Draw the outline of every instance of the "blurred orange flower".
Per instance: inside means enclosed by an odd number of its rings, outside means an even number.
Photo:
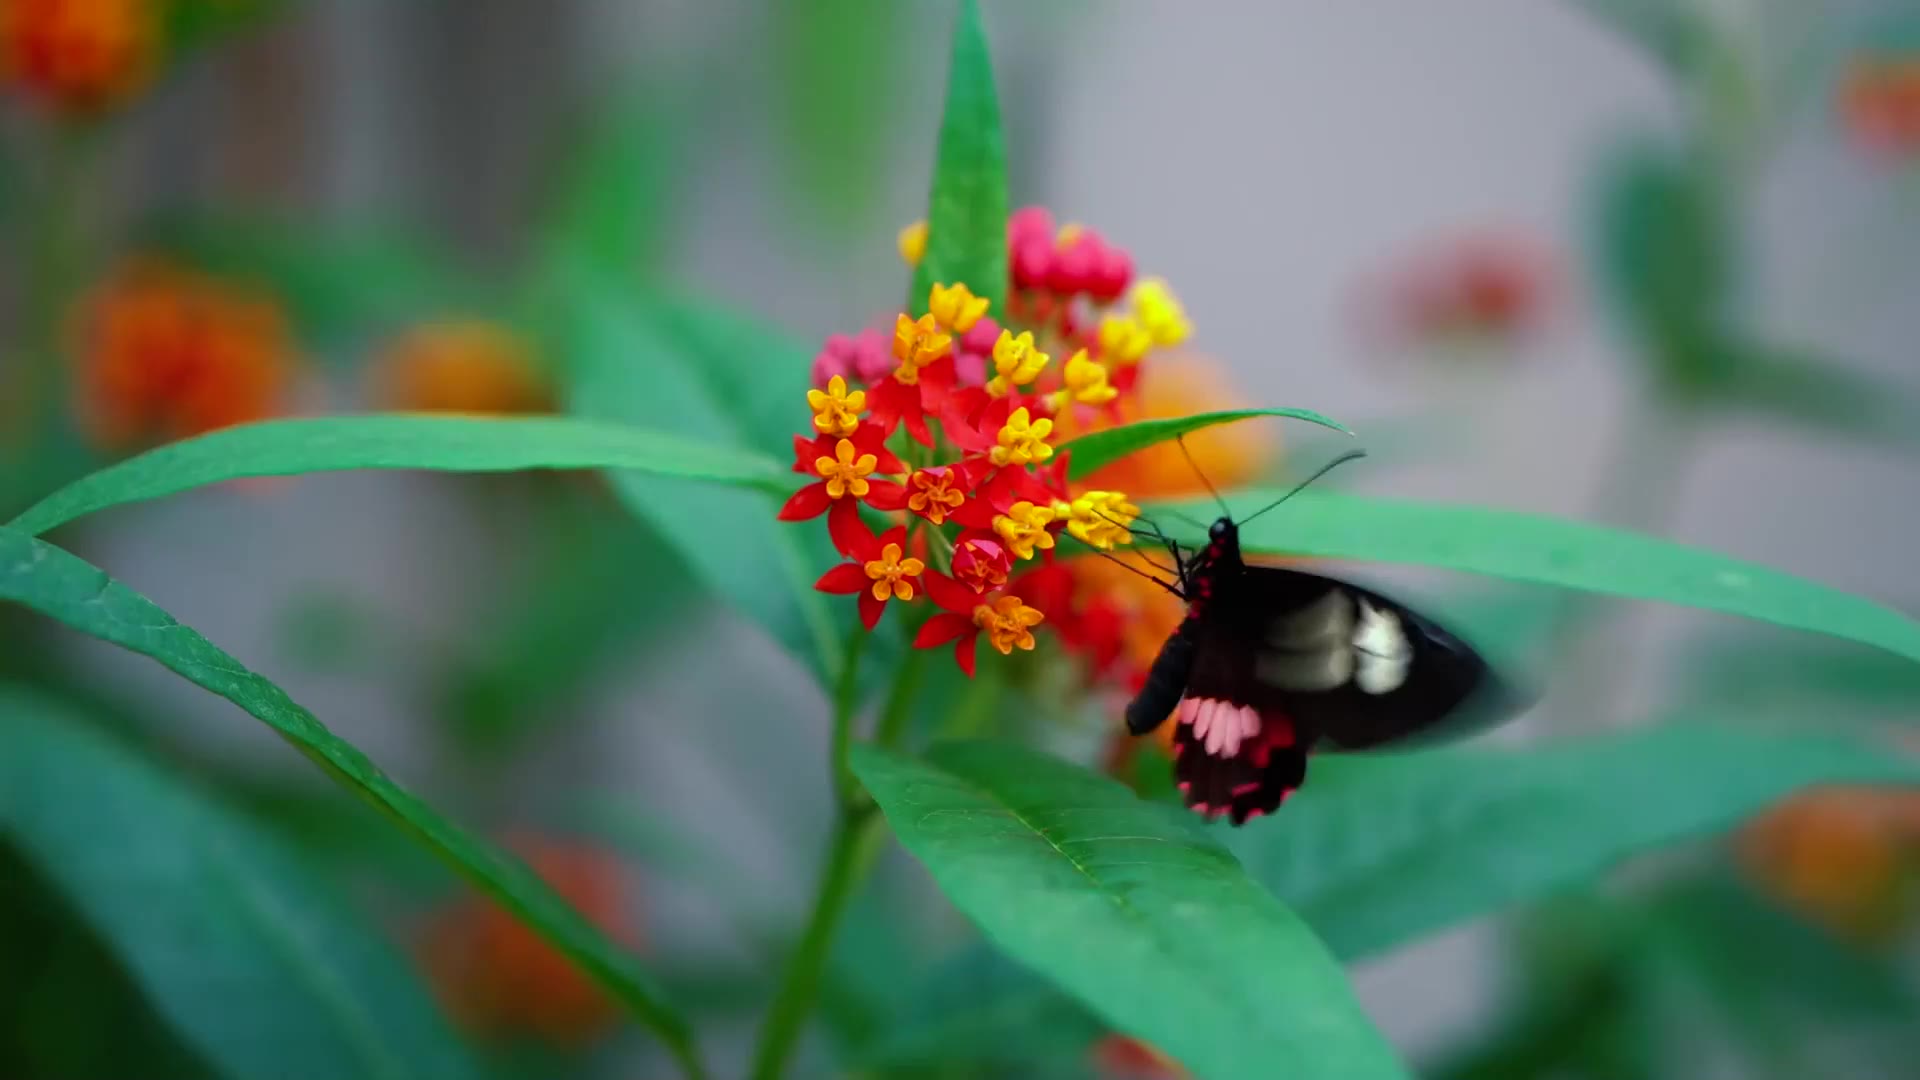
[[[512,330],[483,320],[448,320],[422,324],[399,336],[385,353],[376,371],[376,396],[388,407],[405,410],[482,414],[520,414],[552,412],[555,407],[553,392],[538,364],[531,346]]]
[[[276,301],[193,271],[156,262],[135,262],[121,269],[81,300],[73,328],[76,388],[75,406],[82,429],[102,448],[116,449],[139,443],[184,438],[231,425],[267,418],[283,412],[297,363],[294,342]]]
[[[608,1032],[618,1023],[622,1009],[605,991],[517,918],[488,898],[471,894],[433,913],[421,948],[423,964],[446,1006],[459,1022],[478,1032],[496,1036],[528,1036],[556,1046],[578,1047]],[[629,898],[620,864],[600,849],[517,833],[504,842],[562,897],[605,933],[630,948],[640,945],[640,935],[627,913]]]
[[[144,87],[152,77],[160,44],[162,19],[158,0],[0,0],[0,78],[25,92],[69,113],[92,113],[114,106]]]
[[[1094,1044],[1091,1054],[1096,1071],[1107,1080],[1189,1080],[1190,1075],[1179,1063],[1145,1042],[1121,1034],[1109,1034]]]
[[[1435,242],[1423,247],[1363,287],[1360,313],[1363,332],[1390,347],[1433,350],[1460,344],[1504,348],[1538,330],[1548,318],[1556,289],[1553,257],[1539,242],[1523,234],[1485,230]]]
[[[1774,895],[1807,918],[1843,936],[1865,943],[1883,943],[1901,931],[1914,911],[1917,884],[1915,854],[1920,851],[1920,794],[1901,790],[1864,788],[1822,788],[1791,798],[1749,823],[1739,838],[1738,852],[1749,874]]]
[[[1878,54],[1863,54],[1850,61],[1839,85],[1836,105],[1843,128],[1866,153],[1893,159],[1909,158],[1920,150],[1920,51],[1908,50]]]

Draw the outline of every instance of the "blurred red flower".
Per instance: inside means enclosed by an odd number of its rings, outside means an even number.
[[[24,93],[67,113],[94,113],[118,104],[147,85],[153,74],[161,44],[162,14],[158,0],[0,0],[0,78]]]

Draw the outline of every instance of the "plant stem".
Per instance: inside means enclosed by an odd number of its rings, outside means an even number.
[[[924,649],[910,649],[907,656],[902,660],[891,691],[875,730],[874,740],[879,746],[894,746],[903,734],[911,714],[911,708],[921,682],[929,653]]]
[[[863,624],[856,627],[849,639],[841,671],[835,689],[830,751],[833,783],[838,803],[843,806],[851,805],[855,798],[857,786],[848,764],[853,715],[858,705],[858,678],[859,660],[871,633]]]
[[[756,1080],[779,1080],[817,999],[834,937],[846,907],[871,866],[879,818],[873,804],[858,807],[841,804],[836,811],[836,823],[805,931],[788,964],[760,1035],[749,1076]]]

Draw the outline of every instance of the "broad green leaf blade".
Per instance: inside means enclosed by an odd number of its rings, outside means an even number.
[[[1080,479],[1127,455],[1208,427],[1260,417],[1277,417],[1302,420],[1350,435],[1352,431],[1337,422],[1310,410],[1285,408],[1218,411],[1173,418],[1144,420],[1080,436],[1059,447],[1062,452],[1071,451],[1069,474],[1071,479]]]
[[[1412,502],[1309,489],[1242,530],[1241,544],[1247,552],[1430,566],[1622,597],[1652,600],[1713,610],[1872,645],[1920,661],[1920,622],[1878,603],[1750,562],[1627,531],[1536,514],[1479,507]],[[1184,541],[1205,542],[1175,516],[1184,512],[1204,520],[1219,513],[1209,500],[1143,506],[1144,514]],[[1234,493],[1233,500],[1245,514],[1278,498],[1280,491],[1248,490]]]
[[[1788,349],[1730,344],[1723,347],[1725,376],[1711,401],[1715,409],[1753,414],[1764,420],[1779,420],[1815,434],[1882,440],[1897,444],[1912,444],[1920,430],[1920,403],[1903,384],[1836,362]]]
[[[1920,667],[1889,655],[1862,650],[1840,643],[1810,643],[1778,634],[1744,632],[1709,636],[1691,643],[1675,659],[1673,667],[1678,693],[1726,712],[1757,710],[1785,717],[1819,715],[1837,724],[1854,718],[1869,724],[1899,717],[1920,721]]]
[[[799,343],[748,320],[672,304],[636,302],[605,282],[584,278],[567,293],[559,334],[569,358],[568,408],[578,415],[656,426],[662,430],[774,453],[791,460],[791,438],[809,422],[805,402],[810,355]],[[782,499],[628,471],[612,475],[615,489],[628,508],[652,524],[700,580],[819,673],[837,671],[845,617],[837,619],[812,583],[841,557],[832,551],[823,521],[792,523],[775,519]],[[797,486],[795,474],[786,471],[781,497]]]
[[[1864,741],[1812,735],[1784,735],[1678,724],[1510,749],[1464,746],[1403,756],[1318,756],[1301,791],[1270,824],[1241,830],[1230,842],[1252,875],[1297,909],[1343,959],[1354,960],[1465,920],[1587,881],[1627,856],[1722,830],[1798,789],[1815,784],[1920,783],[1920,760],[1904,760]]]
[[[1193,815],[1176,807],[1142,802],[1119,783],[1058,759],[1012,745],[971,742],[940,747],[921,762],[863,744],[855,748],[852,764],[908,850],[928,867],[942,891],[1006,953],[1058,982],[1116,1027],[1159,1047],[1204,1080],[1270,1079],[1277,1062],[1301,1078],[1404,1077],[1406,1071],[1354,1001],[1344,973],[1301,921],[1249,880],[1231,855],[1206,836]]]
[[[534,274],[584,264],[630,278],[657,261],[667,238],[679,177],[674,168],[676,143],[686,136],[685,110],[672,107],[669,87],[643,84],[624,91],[597,105],[560,163],[534,227],[538,252],[531,265]]]
[[[771,459],[734,448],[629,427],[556,417],[490,417],[411,414],[380,415],[274,420],[229,428],[157,448],[102,469],[51,494],[8,525],[34,535],[99,510],[236,479],[369,469],[489,472],[543,469],[617,468],[771,491],[790,491],[794,478]]]
[[[1080,1063],[1107,1028],[1087,1010],[1052,985],[982,943],[964,948],[899,995],[893,1017],[870,1042],[855,1049],[854,1064],[864,1068],[936,1067],[966,1063],[1022,1072],[1036,1063]]]
[[[118,955],[153,1006],[205,1060],[228,1076],[330,1079],[349,1076],[392,1079],[478,1077],[478,1070],[409,967],[378,928],[358,915],[311,870],[245,821],[112,742],[59,702],[17,687],[0,686],[0,839],[17,848]]]
[[[0,528],[0,601],[14,601],[80,631],[151,658],[190,681],[230,701],[274,729],[335,780],[379,808],[606,987],[667,1044],[689,1076],[699,1076],[690,1030],[629,953],[615,945],[521,862],[465,833],[389,778],[359,750],[338,737],[270,681],[253,672],[152,603],[78,557],[11,528]]]
[[[928,211],[928,240],[925,254],[915,271],[907,309],[915,314],[926,311],[931,285],[965,283],[975,295],[991,298],[994,313],[1004,308],[1008,279],[1006,228],[1009,208],[1006,156],[992,63],[976,0],[962,0],[954,31],[951,67]]]

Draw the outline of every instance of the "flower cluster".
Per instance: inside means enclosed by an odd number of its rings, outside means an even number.
[[[1920,148],[1920,49],[1892,49],[1863,52],[1849,62],[1837,94],[1836,107],[1843,127],[1854,143],[1870,156],[1892,162],[1909,161]]]
[[[283,412],[296,365],[293,335],[276,303],[200,273],[155,263],[137,263],[112,276],[82,302],[76,327],[76,406],[87,435],[104,448],[117,448],[146,441],[184,438],[231,425],[268,418]]]
[[[23,92],[67,113],[92,113],[116,105],[146,85],[154,71],[161,35],[162,14],[156,0],[0,0],[0,78]]]
[[[934,284],[923,315],[898,314],[891,327],[829,338],[815,361],[809,430],[795,438],[795,471],[812,478],[780,511],[783,521],[825,519],[830,537],[848,561],[830,570],[816,584],[824,592],[857,595],[861,619],[872,628],[891,604],[927,600],[934,611],[919,624],[914,644],[925,649],[954,643],[958,664],[971,675],[980,639],[1003,654],[1035,648],[1034,630],[1044,624],[1076,651],[1097,652],[1117,628],[1100,624],[1109,612],[1080,603],[1072,570],[1058,558],[1063,534],[1084,550],[1110,552],[1131,542],[1139,507],[1121,490],[1070,484],[1065,437],[1128,419],[1142,361],[1154,351],[1179,345],[1191,331],[1185,313],[1163,282],[1134,280],[1131,257],[1088,228],[1055,226],[1046,211],[1028,208],[1012,216],[1008,230],[1010,278],[1004,312],[961,282]],[[923,255],[927,232],[922,224],[901,234],[902,254],[913,264]]]

